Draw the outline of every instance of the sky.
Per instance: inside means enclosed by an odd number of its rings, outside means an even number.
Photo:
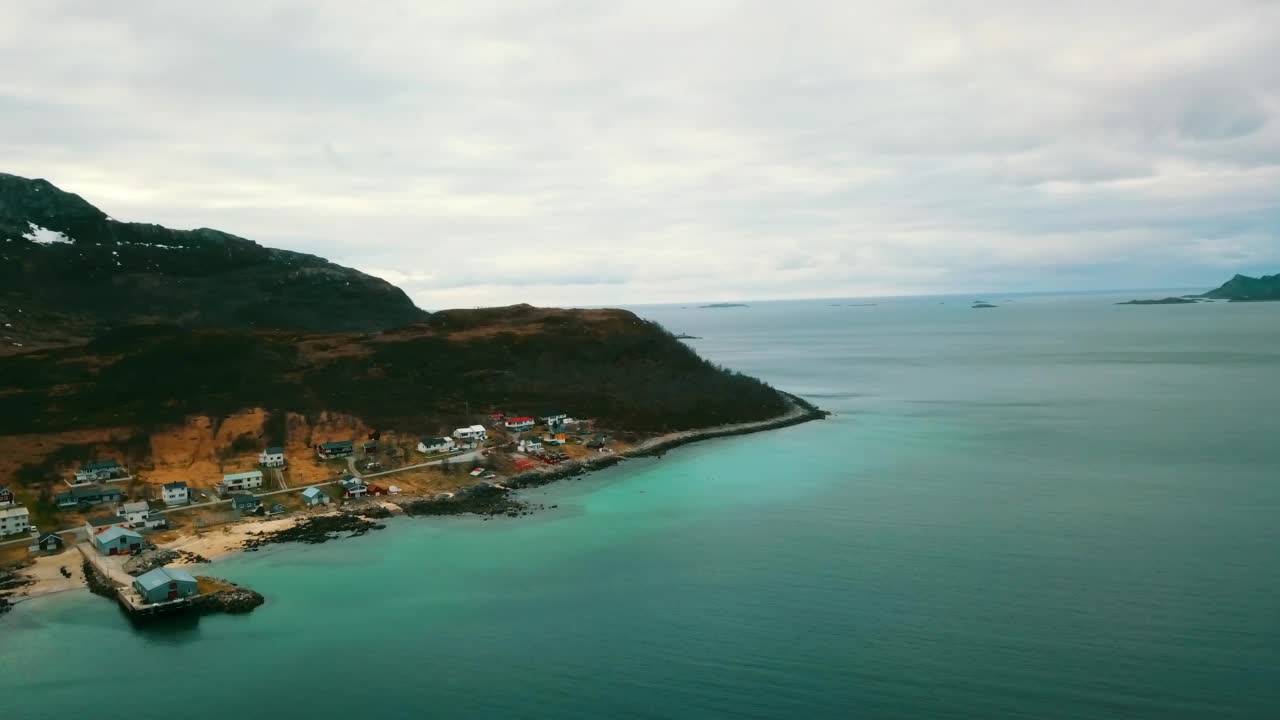
[[[1280,2],[1269,0],[836,2],[701,0],[464,2],[80,2],[0,0],[0,171],[49,180],[121,219],[185,228],[213,227],[273,246],[312,253],[387,278],[427,309],[507,304],[584,305],[979,292],[1215,286],[1232,275],[1280,272]]]

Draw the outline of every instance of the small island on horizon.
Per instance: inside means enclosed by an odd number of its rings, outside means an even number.
[[[713,303],[699,306],[698,309],[712,309],[735,308],[745,308],[750,306],[742,303]]]

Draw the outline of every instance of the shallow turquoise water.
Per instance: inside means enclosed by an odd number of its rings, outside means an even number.
[[[692,343],[711,358],[810,397],[838,415],[822,423],[696,445],[530,493],[537,501],[560,506],[531,518],[398,520],[384,533],[317,547],[287,547],[218,562],[212,572],[252,585],[270,598],[256,613],[134,630],[107,601],[77,593],[39,601],[0,620],[0,680],[8,718],[39,718],[112,708],[137,719],[169,717],[176,702],[190,719],[273,713],[278,717],[789,717],[1272,718],[1280,716],[1280,416],[1280,304],[1114,307],[1110,297],[1016,297],[996,310],[971,311],[961,299],[885,300],[875,307],[831,307],[824,303],[769,303],[738,310],[640,309],[672,329],[704,337]]]

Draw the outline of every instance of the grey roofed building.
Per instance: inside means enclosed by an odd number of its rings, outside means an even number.
[[[134,588],[148,604],[186,598],[198,593],[198,581],[186,569],[160,566],[136,578],[132,583]]]
[[[239,510],[252,510],[258,508],[261,504],[260,499],[252,495],[244,494],[231,496],[232,508]]]
[[[187,482],[183,481],[173,481],[175,482],[164,483],[162,487],[165,490],[179,490],[188,488]]]

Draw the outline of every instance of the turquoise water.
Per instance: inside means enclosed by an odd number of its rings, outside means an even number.
[[[828,307],[828,302],[761,304],[738,310],[639,309],[672,329],[704,337],[691,342],[707,356],[811,398],[837,415],[821,423],[695,445],[530,493],[535,500],[560,506],[530,518],[397,520],[383,533],[318,547],[284,547],[215,563],[213,572],[260,589],[270,600],[253,614],[134,629],[108,601],[77,593],[40,600],[0,620],[1,718],[52,718],[79,711],[135,718],[187,717],[534,718],[1280,718],[1280,381],[1280,304],[1116,307],[1104,296],[991,298],[1000,309],[973,312],[965,299],[884,300],[874,307]]]

